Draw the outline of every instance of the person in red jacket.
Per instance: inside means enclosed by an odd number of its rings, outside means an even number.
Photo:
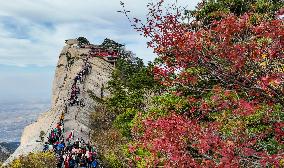
[[[68,155],[65,159],[64,164],[64,168],[69,168],[69,163],[70,157]]]

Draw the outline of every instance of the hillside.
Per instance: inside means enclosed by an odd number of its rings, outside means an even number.
[[[40,141],[40,132],[44,131],[44,140],[46,143],[48,134],[51,130],[59,121],[59,117],[62,112],[66,112],[64,120],[64,128],[65,138],[74,128],[75,139],[82,137],[88,143],[91,132],[89,117],[90,114],[94,109],[97,103],[94,97],[101,97],[101,95],[108,96],[108,91],[101,89],[106,86],[113,68],[113,65],[101,58],[89,56],[92,49],[85,46],[83,47],[73,43],[70,44],[70,40],[69,39],[59,55],[59,58],[55,72],[55,75],[53,83],[52,97],[51,108],[39,117],[36,122],[26,127],[23,132],[20,145],[17,149],[9,158],[6,162],[7,164],[20,155],[25,155],[29,153],[43,150],[43,142]],[[71,88],[77,75],[83,68],[86,61],[92,66],[90,74],[86,75],[84,82],[80,82],[78,85],[80,92],[78,98],[84,106],[73,105],[73,106],[68,105],[68,99],[70,99],[71,93]]]

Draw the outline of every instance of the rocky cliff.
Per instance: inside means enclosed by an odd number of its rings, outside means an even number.
[[[24,155],[33,152],[43,150],[43,142],[40,141],[40,132],[44,132],[45,142],[47,139],[48,134],[58,121],[60,114],[65,111],[67,107],[67,113],[65,114],[64,123],[65,134],[69,134],[72,129],[74,129],[75,138],[83,138],[88,142],[91,131],[90,128],[89,113],[93,112],[94,108],[98,102],[96,102],[96,97],[100,98],[109,94],[107,90],[104,89],[110,77],[113,67],[113,65],[101,58],[97,57],[93,57],[89,54],[91,49],[87,47],[82,48],[75,44],[66,42],[66,47],[65,45],[60,54],[55,73],[53,84],[51,108],[40,116],[35,122],[24,129],[21,139],[21,144],[14,153],[10,156],[6,162],[7,163],[20,155]],[[71,89],[74,79],[81,70],[86,62],[86,59],[91,66],[92,66],[91,73],[87,75],[84,81],[78,84],[80,91],[79,99],[84,102],[85,107],[78,106],[66,106],[67,102],[71,95]]]

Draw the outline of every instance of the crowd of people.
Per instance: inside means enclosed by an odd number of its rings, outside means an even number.
[[[83,101],[79,100],[78,96],[80,93],[80,88],[76,85],[78,84],[74,83],[73,84],[71,88],[72,92],[71,90],[71,96],[69,100],[69,105],[71,106],[75,105],[80,106],[78,105],[83,106]]]
[[[95,147],[90,145],[90,142],[86,143],[82,137],[80,139],[78,138],[75,139],[74,133],[74,129],[69,133],[66,139],[64,137],[64,113],[62,113],[60,117],[60,122],[57,123],[55,128],[52,129],[48,136],[48,141],[46,142],[45,143],[43,151],[51,151],[55,153],[57,160],[57,168],[94,168],[98,167],[97,154]]]
[[[51,151],[55,153],[57,160],[57,168],[93,168],[98,167],[97,152],[94,146],[91,146],[89,142],[88,143],[82,138],[75,138],[74,133],[74,129],[67,135],[64,130],[64,114],[67,113],[67,104],[65,110],[60,116],[60,120],[53,129],[49,133],[47,142],[45,142],[44,146],[43,151]],[[84,82],[87,75],[91,73],[92,66],[90,64],[86,59],[83,66],[82,70],[78,73],[74,79],[74,83],[72,84],[71,91],[71,95],[69,99],[69,106],[77,105],[83,107],[84,105],[83,101],[78,98],[80,94],[80,89],[78,84]],[[64,137],[64,134],[68,136]]]
[[[91,73],[92,67],[90,63],[86,60],[84,60],[84,65],[81,71],[76,75],[74,79],[74,83],[72,84],[71,91],[71,95],[68,101],[69,101],[69,106],[73,106],[75,105],[83,107],[84,105],[84,104],[83,100],[80,100],[78,96],[80,93],[80,88],[76,85],[79,83],[85,82],[84,81],[87,75]]]

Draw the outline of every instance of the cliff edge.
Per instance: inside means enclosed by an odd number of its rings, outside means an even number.
[[[94,49],[95,45],[80,46],[76,40],[66,40],[66,44],[59,55],[59,59],[57,64],[53,83],[51,107],[48,111],[41,114],[37,121],[26,127],[22,134],[20,146],[16,150],[7,160],[6,164],[10,162],[17,157],[21,155],[25,155],[31,152],[41,151],[43,148],[43,143],[47,141],[47,137],[52,128],[60,121],[59,117],[62,112],[65,112],[64,123],[64,132],[65,136],[70,133],[70,131],[74,129],[74,134],[75,138],[84,138],[87,142],[90,138],[91,131],[89,117],[90,119],[90,112],[93,112],[95,107],[98,103],[94,97],[102,98],[109,95],[108,91],[104,89],[109,81],[111,73],[113,69],[113,64],[100,57],[95,57],[90,54]],[[78,99],[80,101],[80,105],[75,105],[71,106],[69,101],[71,94],[71,89],[75,79],[82,70],[87,61],[92,67],[89,74],[85,76],[84,81],[79,83],[78,85],[80,92]],[[44,141],[41,141],[40,134],[43,133]]]

